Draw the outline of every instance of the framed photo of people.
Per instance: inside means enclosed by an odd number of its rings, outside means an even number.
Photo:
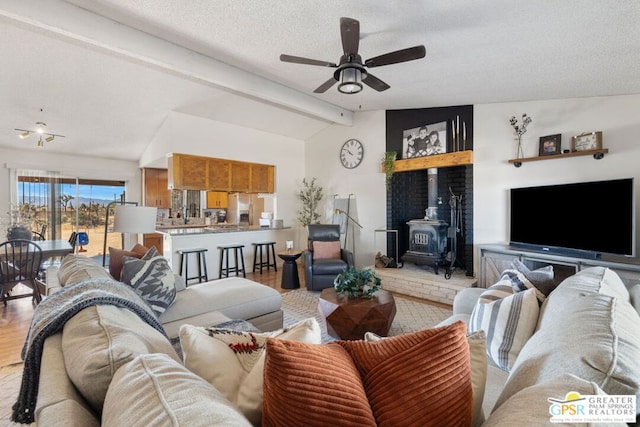
[[[540,137],[539,152],[539,156],[553,155],[561,153],[561,134],[552,135]]]
[[[446,153],[447,131],[447,122],[443,121],[438,123],[429,124],[409,129],[403,130],[403,141],[402,158],[406,159]]]

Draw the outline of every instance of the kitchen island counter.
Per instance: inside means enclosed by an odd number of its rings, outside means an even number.
[[[276,242],[275,248],[276,252],[285,250],[287,241],[294,241],[295,232],[291,227],[273,228],[254,226],[239,226],[227,224],[221,225],[190,227],[157,228],[157,232],[163,234],[163,255],[169,262],[173,271],[178,274],[180,273],[180,255],[177,251],[195,248],[202,248],[207,249],[206,256],[207,267],[210,280],[219,278],[219,267],[220,255],[217,247],[221,245],[238,244],[244,245],[243,253],[246,271],[250,273],[253,269],[253,248],[252,243],[268,241]],[[197,261],[195,257],[189,260],[189,271],[197,271]]]
[[[231,224],[221,224],[217,225],[208,225],[210,226],[194,225],[166,226],[160,226],[155,230],[159,233],[163,233],[171,235],[200,234],[237,232],[258,231],[279,230],[288,229],[291,227],[279,227],[275,228],[271,227],[251,226],[246,226]]]

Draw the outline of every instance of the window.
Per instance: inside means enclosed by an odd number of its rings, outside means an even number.
[[[124,200],[125,194],[125,181],[101,180],[58,176],[54,173],[19,170],[17,177],[17,207],[21,214],[30,221],[32,231],[41,232],[45,239],[68,239],[72,232],[85,233],[78,243],[77,250],[84,252],[88,256],[101,255],[103,250],[106,207],[110,202]],[[108,234],[107,246],[121,247],[120,234]],[[113,215],[109,216],[112,222]]]

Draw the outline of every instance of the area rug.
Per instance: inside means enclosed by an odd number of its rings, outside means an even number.
[[[420,302],[394,295],[396,306],[396,314],[389,332],[390,337],[432,327],[452,315],[452,310],[434,305]],[[311,317],[316,318],[321,325],[323,342],[335,341],[327,332],[318,308],[318,301],[320,292],[315,292],[304,289],[298,289],[283,294],[282,306],[284,313],[284,323],[286,327],[298,321]]]

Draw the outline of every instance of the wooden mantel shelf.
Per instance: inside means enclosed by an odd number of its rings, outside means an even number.
[[[466,150],[449,153],[418,157],[406,159],[396,160],[394,172],[402,172],[427,169],[432,168],[439,168],[460,166],[473,164],[473,150]]]

